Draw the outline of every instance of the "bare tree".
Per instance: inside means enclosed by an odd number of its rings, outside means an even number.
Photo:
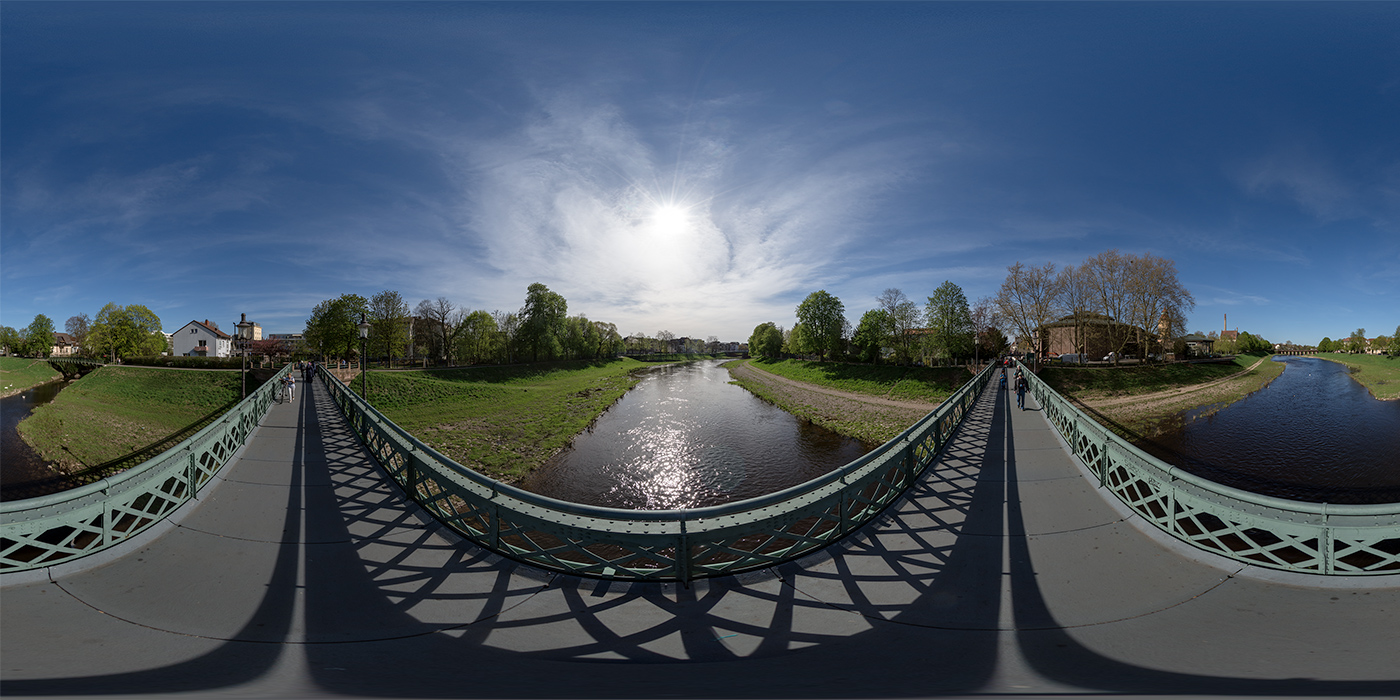
[[[1114,248],[1086,260],[1083,267],[1087,268],[1092,287],[1093,302],[1099,311],[1109,317],[1103,327],[1103,332],[1115,364],[1129,341],[1133,338],[1132,322],[1134,298],[1131,292],[1135,261],[1134,256],[1122,254]]]
[[[86,313],[81,313],[67,319],[65,326],[66,332],[73,338],[77,345],[81,348],[86,340],[89,332],[91,321]]]
[[[1040,267],[1028,267],[1019,262],[1007,267],[1009,273],[995,298],[1001,317],[1015,329],[1020,336],[1030,343],[1038,360],[1044,353],[1044,344],[1041,328],[1052,320],[1057,308],[1058,291],[1054,264],[1049,262]]]
[[[1128,285],[1132,323],[1139,334],[1149,334],[1157,328],[1157,352],[1165,352],[1162,344],[1168,341],[1172,323],[1171,318],[1173,314],[1184,317],[1185,312],[1195,307],[1194,297],[1178,281],[1174,261],[1147,254],[1137,258],[1128,257],[1131,261]],[[1142,337],[1139,342],[1140,356],[1145,360],[1150,346],[1147,337]]]
[[[422,300],[415,309],[415,314],[426,322],[422,324],[421,336],[429,341],[431,352],[435,360],[446,360],[450,363],[455,329],[465,317],[458,318],[454,313],[456,306],[445,297],[440,297],[435,300]]]
[[[980,365],[980,350],[984,343],[985,336],[993,329],[1001,324],[1000,315],[993,297],[982,297],[972,304],[970,311],[970,319],[975,330],[974,341],[974,363]]]
[[[889,325],[887,331],[892,340],[899,362],[908,362],[912,356],[910,335],[909,331],[918,327],[921,316],[918,306],[898,288],[887,288],[877,298],[878,307],[886,312]]]
[[[1067,265],[1059,271],[1056,282],[1058,293],[1058,307],[1072,316],[1074,324],[1074,352],[1080,354],[1081,358],[1087,351],[1087,322],[1094,310],[1095,294],[1087,263],[1078,267]]]

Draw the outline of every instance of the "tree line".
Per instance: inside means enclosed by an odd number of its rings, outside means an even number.
[[[1174,261],[1147,253],[1140,256],[1112,249],[1089,258],[1079,265],[1068,265],[1057,270],[1053,262],[1033,267],[1018,261],[1007,268],[1008,274],[994,299],[996,313],[1015,333],[1018,340],[1042,356],[1047,352],[1044,325],[1067,317],[1075,327],[1076,352],[1084,352],[1090,323],[1110,318],[1111,322],[1095,323],[1095,332],[1100,333],[1116,360],[1131,343],[1137,345],[1139,357],[1146,359],[1150,354],[1171,351],[1168,342],[1185,334],[1186,314],[1196,306],[1192,294],[1178,281]]]
[[[1361,353],[1374,351],[1392,358],[1400,356],[1400,327],[1398,325],[1393,336],[1379,335],[1368,344],[1365,328],[1357,328],[1349,337],[1333,340],[1329,337],[1324,337],[1317,347],[1318,352]]]
[[[163,331],[161,319],[147,307],[137,304],[123,306],[108,302],[93,318],[84,313],[70,317],[65,324],[65,331],[79,347],[78,357],[115,360],[120,358],[158,355],[168,350],[168,343]],[[13,354],[47,357],[52,351],[56,329],[51,319],[40,313],[27,328],[0,327],[0,343]]]
[[[900,289],[888,288],[875,298],[877,307],[866,311],[854,328],[846,318],[844,305],[839,298],[823,290],[810,293],[795,309],[797,323],[789,330],[771,322],[759,323],[749,338],[749,353],[769,358],[816,355],[819,360],[834,359],[872,363],[949,363],[1000,355],[1007,350],[1007,339],[1000,329],[991,300],[983,299],[970,306],[961,286],[947,280],[930,295],[922,309]]]
[[[455,304],[445,297],[422,300],[411,310],[399,291],[384,290],[368,299],[352,293],[318,303],[307,320],[304,338],[306,352],[325,358],[358,358],[360,344],[359,323],[368,322],[367,355],[390,362],[410,357],[424,357],[436,364],[452,365],[613,357],[623,351],[623,343],[615,324],[590,320],[582,315],[568,316],[565,297],[536,282],[528,287],[524,305],[516,312],[475,310]]]

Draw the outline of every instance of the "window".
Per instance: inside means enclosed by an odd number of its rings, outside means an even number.
[[[200,348],[206,347],[207,343],[207,340],[201,339],[198,344]]]
[[[193,334],[197,332],[197,329],[192,327],[190,330],[190,333]]]

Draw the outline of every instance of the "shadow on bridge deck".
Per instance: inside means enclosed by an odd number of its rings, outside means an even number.
[[[1326,581],[1301,576],[1255,575],[1146,535],[1095,492],[1037,410],[1020,411],[992,384],[933,470],[875,523],[815,556],[771,570],[692,585],[611,583],[540,572],[461,542],[405,501],[360,446],[322,390],[273,409],[242,456],[196,508],[166,534],[98,567],[53,570],[53,580],[5,586],[0,688],[5,696],[204,694],[228,696],[513,697],[914,697],[964,695],[1232,694],[1237,695],[1400,695],[1393,631],[1400,599],[1395,581]]]

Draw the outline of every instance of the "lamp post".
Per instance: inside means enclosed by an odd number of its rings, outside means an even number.
[[[237,337],[239,346],[242,352],[242,397],[246,398],[247,394],[246,389],[246,380],[248,357],[248,345],[252,338],[252,331],[253,323],[247,322],[246,317],[246,313],[241,314],[241,321],[235,325],[237,329]]]
[[[362,386],[361,396],[368,403],[367,390],[367,360],[366,356],[367,348],[367,338],[371,326],[366,320],[365,316],[362,312],[361,322],[358,325],[359,333],[362,343],[362,350],[360,358],[361,364]]]

